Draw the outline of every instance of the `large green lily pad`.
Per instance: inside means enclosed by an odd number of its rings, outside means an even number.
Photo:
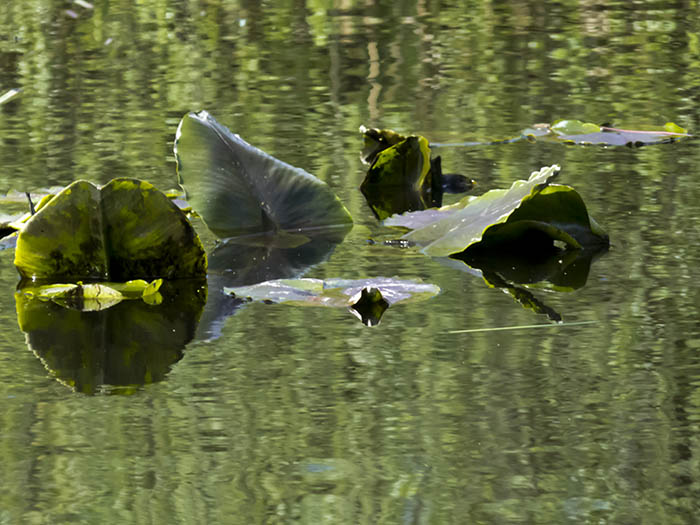
[[[168,279],[202,277],[206,272],[206,255],[198,236],[182,211],[163,194],[149,183],[135,179],[113,179],[101,189],[87,181],[76,181],[53,198],[26,222],[18,237],[15,254],[15,265],[24,279],[57,281],[98,280],[124,281],[140,278],[145,279],[164,278]]]
[[[219,123],[206,111],[186,115],[179,124],[175,142],[175,152],[180,183],[186,192],[188,201],[192,207],[202,218],[210,230],[220,238],[228,238],[251,234],[272,233],[298,237],[297,243],[302,243],[317,231],[332,228],[348,231],[353,226],[350,214],[328,186],[322,181],[305,171],[278,160],[246,142]]]
[[[608,243],[608,236],[589,216],[584,203],[579,194],[572,187],[550,184],[561,168],[555,165],[532,173],[529,179],[517,181],[508,189],[492,190],[476,198],[466,198],[456,204],[438,209],[414,212],[392,217],[384,223],[389,226],[399,226],[414,229],[402,238],[421,246],[424,253],[433,256],[446,256],[462,252],[479,243],[483,248],[505,243],[513,244],[526,238],[525,249],[531,240],[544,238],[549,242],[557,241],[572,249],[578,249],[585,246]]]

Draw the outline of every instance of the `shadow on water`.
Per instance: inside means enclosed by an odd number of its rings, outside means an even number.
[[[581,288],[586,284],[592,263],[608,252],[608,246],[603,244],[586,249],[572,250],[561,249],[552,244],[550,239],[540,239],[528,237],[505,247],[486,249],[475,248],[440,260],[445,265],[482,277],[487,285],[505,291],[524,307],[545,315],[551,320],[559,323],[562,319],[562,315],[535,296],[527,287],[533,284],[536,288],[559,292],[570,292]]]
[[[208,281],[209,297],[196,334],[196,340],[211,340],[219,337],[226,319],[236,313],[247,301],[234,297],[223,292],[224,287],[236,287],[250,285],[276,279],[298,278],[312,267],[328,258],[347,233],[347,229],[329,229],[319,232],[302,245],[289,247],[276,241],[276,237],[271,235],[260,235],[231,239],[218,245],[209,256]]]

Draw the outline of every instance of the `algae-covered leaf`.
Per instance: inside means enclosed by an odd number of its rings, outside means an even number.
[[[380,221],[395,213],[419,210],[441,205],[442,191],[433,191],[430,151],[427,140],[423,137],[412,136],[378,153],[360,187],[370,207]]]
[[[67,280],[90,279],[107,279],[109,275],[101,208],[99,188],[86,181],[76,181],[67,187],[50,201],[44,208],[29,219],[17,239],[14,263],[23,278],[33,279],[67,278]]]
[[[580,248],[585,245],[596,244],[608,244],[607,236],[589,216],[584,203],[576,191],[567,186],[550,185],[551,181],[559,171],[559,166],[553,165],[532,173],[529,179],[514,182],[509,190],[492,190],[476,198],[464,199],[457,204],[438,211],[409,213],[386,220],[385,225],[417,228],[402,237],[408,241],[420,245],[424,253],[433,256],[446,256],[464,251],[478,243],[491,246],[501,243],[512,243],[531,235],[543,236],[550,242],[559,241],[571,248]]]
[[[87,181],[77,181],[67,187],[33,215],[19,233],[15,254],[15,264],[22,278],[37,280],[103,280],[124,281],[135,278],[151,279],[161,277],[172,279],[204,276],[206,269],[206,254],[196,233],[184,214],[163,194],[148,183],[134,179],[114,179],[100,189]]]
[[[220,124],[206,111],[185,115],[178,128],[175,143],[179,180],[193,209],[200,215],[211,231],[221,238],[227,238],[250,234],[270,232],[283,232],[306,235],[319,229],[336,228],[348,231],[352,224],[350,214],[326,184],[305,171],[285,163],[252,146]]]
[[[19,290],[15,295],[18,322],[20,328],[26,335],[27,345],[42,361],[48,370],[61,382],[78,392],[89,394],[101,392],[128,394],[135,392],[139,386],[164,379],[173,364],[181,358],[186,344],[193,338],[207,296],[206,281],[192,279],[162,282],[163,304],[155,308],[142,300],[124,300],[108,309],[85,311],[66,307]]]
[[[101,205],[109,266],[109,278],[117,282],[135,278],[155,279],[159,277],[167,279],[200,277],[206,274],[206,256],[198,236],[183,212],[162,193],[147,182],[134,179],[114,179],[101,189]]]
[[[372,164],[379,153],[384,150],[405,140],[407,137],[400,134],[392,130],[388,129],[369,128],[363,125],[358,129],[363,136],[363,147],[361,153],[361,161],[367,164]]]
[[[224,287],[224,292],[241,299],[271,303],[282,303],[303,306],[346,307],[365,324],[369,326],[376,325],[384,312],[389,306],[402,302],[425,300],[440,293],[440,288],[434,285],[419,282],[380,277],[360,280],[331,279],[325,280],[303,278],[274,280],[243,287]]]

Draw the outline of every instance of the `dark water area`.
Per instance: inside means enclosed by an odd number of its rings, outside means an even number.
[[[0,9],[0,96],[16,87],[22,93],[0,106],[0,193],[34,191],[83,179],[102,184],[117,176],[139,177],[164,190],[178,187],[172,147],[178,122],[189,111],[205,109],[253,145],[324,180],[348,207],[356,224],[342,242],[285,262],[289,275],[321,279],[395,277],[439,286],[437,297],[390,306],[378,326],[366,327],[345,309],[234,302],[219,293],[223,283],[212,277],[201,305],[178,306],[176,292],[166,313],[120,309],[89,313],[77,334],[69,314],[49,309],[29,334],[15,290],[19,280],[11,249],[0,251],[0,419],[0,524],[29,523],[344,523],[521,523],[690,524],[700,516],[700,191],[698,138],[642,148],[575,146],[525,142],[495,146],[436,148],[446,172],[462,173],[478,181],[476,193],[507,187],[545,165],[561,164],[560,183],[574,186],[610,237],[611,249],[580,271],[586,284],[574,288],[533,285],[526,290],[562,316],[562,325],[521,306],[505,288],[491,287],[459,261],[434,260],[413,249],[381,244],[399,235],[376,220],[359,189],[367,168],[360,163],[360,124],[425,135],[434,144],[509,138],[533,124],[567,118],[636,129],[673,122],[697,135],[700,125],[700,8],[695,2],[433,1],[358,2],[350,0],[264,2],[184,0],[86,2],[11,0]],[[231,267],[239,252],[213,263]],[[250,271],[251,281],[268,276]],[[105,372],[96,384],[94,370]]]

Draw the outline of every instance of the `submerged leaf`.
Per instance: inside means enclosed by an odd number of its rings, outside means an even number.
[[[220,124],[205,111],[187,114],[179,124],[175,142],[175,152],[180,183],[186,192],[188,201],[194,210],[200,215],[211,231],[221,238],[268,232],[283,232],[308,235],[320,229],[336,228],[345,231],[350,229],[352,221],[349,213],[325,183],[303,170],[285,163],[252,146]]]
[[[86,279],[124,281],[131,278],[147,278],[164,277],[170,279],[203,276],[206,271],[206,255],[198,237],[185,215],[163,194],[147,182],[134,179],[114,179],[100,189],[87,181],[76,181],[53,198],[30,218],[19,234],[15,254],[15,265],[23,278],[54,280],[58,279],[73,280]]]
[[[387,219],[385,225],[416,228],[402,237],[423,247],[422,252],[432,256],[446,256],[464,251],[478,243],[488,246],[514,242],[526,235],[544,235],[550,244],[553,240],[561,241],[571,248],[580,248],[584,245],[597,244],[608,244],[607,235],[591,220],[580,196],[571,187],[550,185],[551,181],[559,171],[559,167],[555,165],[532,173],[527,181],[515,181],[509,190],[492,190],[476,198],[464,199],[455,205],[428,212],[414,212]]]

